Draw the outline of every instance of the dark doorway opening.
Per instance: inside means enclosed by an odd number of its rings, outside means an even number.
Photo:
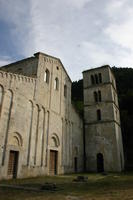
[[[11,178],[16,178],[17,176],[18,162],[18,158],[19,152],[17,151],[10,151],[9,154],[8,171],[8,176]]]
[[[74,170],[76,174],[78,171],[78,161],[77,157],[74,157]]]
[[[50,169],[49,167],[50,171],[50,175],[56,175],[57,173],[57,162],[58,156],[58,152],[53,150],[50,150]]]
[[[98,153],[97,156],[97,172],[104,172],[104,161],[103,154],[102,153]]]

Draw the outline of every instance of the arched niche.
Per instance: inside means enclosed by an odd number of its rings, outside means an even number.
[[[1,106],[3,98],[4,89],[2,85],[0,85],[0,106]]]
[[[23,141],[21,135],[19,133],[15,132],[15,133],[10,134],[9,139],[9,143],[8,141],[9,145],[11,145],[21,147],[23,146]]]
[[[50,145],[52,147],[56,147],[56,148],[60,146],[60,144],[59,137],[54,133],[51,138]]]

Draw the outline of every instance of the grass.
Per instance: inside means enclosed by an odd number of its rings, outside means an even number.
[[[133,200],[133,173],[124,173],[122,174],[109,174],[106,176],[99,174],[83,174],[87,176],[88,176],[88,182],[85,183],[73,182],[73,179],[77,176],[75,175],[69,175],[55,176],[51,177],[49,176],[33,178],[2,181],[1,180],[0,184],[17,185],[18,185],[26,187],[38,188],[38,189],[46,182],[52,183],[56,183],[57,187],[58,190],[53,192],[51,191],[37,192],[21,190],[4,188],[0,187],[0,200]]]

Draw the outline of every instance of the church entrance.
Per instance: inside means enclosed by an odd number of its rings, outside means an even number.
[[[54,150],[50,150],[50,168],[49,169],[50,175],[56,175],[57,173],[57,162],[58,156],[58,152]]]
[[[79,167],[77,167],[78,163],[77,157],[74,157],[74,170],[76,174],[78,170],[77,168]]]
[[[8,174],[9,178],[16,178],[17,176],[18,161],[18,153],[19,155],[18,151],[10,151],[9,155],[8,170]]]
[[[104,161],[103,154],[102,153],[98,153],[97,156],[97,172],[104,172]]]

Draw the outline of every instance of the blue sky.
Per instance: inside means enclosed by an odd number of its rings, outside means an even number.
[[[36,52],[40,51],[60,58],[62,61],[72,80],[77,80],[82,77],[82,71],[91,68],[97,67],[106,64],[113,66],[124,67],[133,67],[133,0],[55,0],[0,0],[0,66],[27,57],[31,56]]]

